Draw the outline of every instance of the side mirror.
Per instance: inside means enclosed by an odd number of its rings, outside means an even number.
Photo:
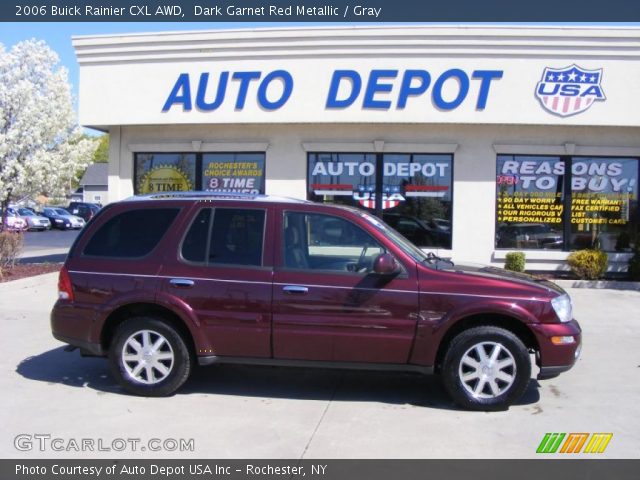
[[[400,267],[398,263],[392,255],[388,253],[383,253],[376,257],[374,261],[373,268],[374,273],[381,275],[391,275],[399,273]]]

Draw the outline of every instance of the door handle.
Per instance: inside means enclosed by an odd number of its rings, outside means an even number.
[[[169,281],[169,283],[173,286],[179,288],[189,288],[193,286],[194,285],[194,281],[189,279],[179,278],[174,278]]]
[[[283,287],[283,291],[286,293],[291,294],[304,294],[308,293],[308,288],[303,286],[292,285],[288,285]]]

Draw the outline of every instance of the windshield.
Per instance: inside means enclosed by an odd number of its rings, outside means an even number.
[[[59,208],[55,209],[54,210],[57,215],[62,215],[64,216],[69,215],[69,211],[68,213],[66,210]]]
[[[31,211],[27,209],[19,209],[18,212],[20,215],[25,216],[34,216],[34,213]]]
[[[360,215],[371,224],[379,231],[389,238],[405,253],[417,262],[423,262],[428,260],[428,255],[412,243],[403,236],[376,217],[364,212],[358,210],[357,213]]]

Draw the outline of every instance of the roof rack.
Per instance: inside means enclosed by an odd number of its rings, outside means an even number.
[[[309,201],[305,200],[276,196],[259,194],[232,192],[191,191],[179,191],[175,192],[166,192],[137,195],[126,198],[124,201],[162,200],[181,199],[187,200],[191,199],[214,200],[251,200],[270,201],[294,203],[309,203]]]
[[[141,200],[158,199],[203,198],[223,198],[246,199],[253,199],[259,197],[264,197],[264,195],[256,194],[233,192],[222,192],[200,191],[176,191],[174,192],[167,192],[143,194],[133,196],[126,199],[127,200]]]

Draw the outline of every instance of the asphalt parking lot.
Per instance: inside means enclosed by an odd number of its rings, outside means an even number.
[[[554,380],[532,381],[521,403],[504,412],[489,413],[460,411],[449,401],[436,377],[427,378],[410,375],[257,367],[223,366],[198,369],[180,392],[171,398],[151,399],[125,395],[110,377],[105,360],[81,358],[77,351],[69,353],[50,335],[48,315],[56,294],[56,273],[0,284],[0,367],[3,373],[0,377],[0,458],[104,458],[127,457],[265,458],[534,458],[535,450],[546,432],[613,432],[613,437],[602,458],[640,458],[640,292],[605,290],[570,290],[575,302],[575,314],[584,328],[584,349],[576,368]],[[94,438],[109,447],[116,438],[139,438],[144,446],[151,439],[193,439],[193,452],[97,451],[86,453],[66,449],[70,439]],[[22,434],[43,434],[62,439],[63,451],[39,450],[37,441],[30,452],[15,449],[15,437]]]
[[[44,262],[62,262],[66,258],[66,254],[81,230],[62,230],[53,229],[46,231],[29,231],[24,233],[24,241],[21,261],[33,263]]]

